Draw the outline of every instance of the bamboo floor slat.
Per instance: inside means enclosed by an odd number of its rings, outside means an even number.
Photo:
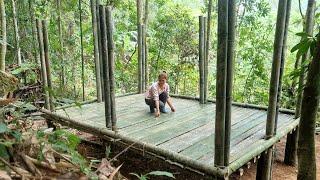
[[[123,136],[126,136],[143,143],[147,143],[180,155],[207,165],[213,165],[214,159],[214,143],[215,129],[214,125],[215,117],[215,103],[210,103],[203,105],[197,101],[177,98],[172,98],[177,111],[176,112],[162,113],[159,118],[155,118],[149,111],[149,107],[145,104],[143,94],[132,95],[116,98],[117,121],[118,133]],[[230,153],[230,163],[232,163],[252,149],[260,146],[264,141],[264,137],[267,114],[266,110],[261,110],[232,106]],[[71,119],[86,124],[99,128],[105,127],[104,107],[104,103],[83,104],[81,107],[69,107],[65,109],[57,110],[57,114]],[[278,127],[277,125],[278,132],[284,131],[294,120],[294,115],[279,113]],[[170,110],[168,106],[166,110]]]

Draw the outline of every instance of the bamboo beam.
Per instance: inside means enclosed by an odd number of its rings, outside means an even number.
[[[42,20],[43,40],[44,52],[45,64],[47,80],[48,88],[50,110],[53,111],[54,111],[55,107],[54,106],[53,88],[51,74],[51,65],[49,55],[49,42],[48,33],[47,22],[44,20]]]
[[[206,30],[206,37],[205,54],[205,75],[204,84],[205,86],[204,91],[204,96],[205,102],[207,101],[208,97],[208,74],[209,56],[210,44],[211,26],[211,22],[212,4],[212,0],[209,0],[208,5],[207,23]]]
[[[226,93],[226,103],[225,124],[225,144],[224,165],[226,166],[229,164],[230,146],[231,121],[232,101],[233,78],[233,76],[234,56],[235,46],[235,37],[236,29],[235,31],[236,21],[236,7],[235,0],[229,0],[228,3],[228,33],[227,62],[227,66]]]
[[[110,91],[109,65],[108,49],[107,38],[106,16],[106,10],[105,6],[101,5],[99,5],[100,31],[101,42],[102,48],[101,46],[102,51],[102,55],[101,53],[102,59],[103,68],[104,94],[105,109],[106,125],[107,127],[111,127],[111,121],[112,117],[111,112],[111,106]]]
[[[38,19],[36,19],[37,32],[39,48],[41,64],[41,76],[44,96],[45,102],[45,108],[49,110],[50,110],[50,103],[48,90],[48,86],[47,75],[45,59],[44,50],[43,37],[42,28],[42,24],[40,20]]]
[[[280,72],[281,58],[283,46],[284,32],[286,17],[287,4],[287,0],[279,0],[277,20],[275,36],[274,45],[273,59],[271,76],[269,94],[269,104],[267,116],[266,129],[266,139],[269,139],[274,136],[275,124],[276,111],[278,91],[279,83]],[[267,154],[263,154],[261,159],[258,161],[258,165],[256,177],[263,180],[267,180],[271,179],[272,165],[273,151],[273,147],[271,147],[267,150]]]
[[[92,23],[94,44],[94,56],[95,66],[96,84],[97,101],[102,103],[102,95],[100,70],[99,51],[99,47],[98,32],[98,28],[97,13],[96,9],[97,3],[96,5],[96,0],[90,0],[91,6]]]
[[[204,72],[205,60],[205,31],[205,26],[204,28],[205,23],[205,19],[203,16],[199,16],[199,43],[198,47],[199,59],[199,83],[200,99],[200,103],[203,104],[205,103],[204,95],[205,91],[204,88],[205,88],[204,81],[205,76]]]
[[[117,127],[116,125],[117,121],[116,112],[115,93],[115,87],[114,68],[115,64],[114,55],[114,49],[113,30],[113,24],[112,11],[112,7],[110,6],[109,5],[106,9],[106,20],[107,20],[106,24],[107,30],[108,50],[108,60],[109,74],[110,96],[111,114],[112,130],[115,131],[117,131]]]
[[[217,64],[216,95],[216,109],[215,134],[219,134],[219,136],[215,136],[215,145],[214,162],[215,166],[224,166],[224,158],[225,136],[225,121],[226,99],[226,80],[227,58],[228,24],[228,0],[218,0],[218,34],[217,57]]]
[[[136,0],[137,8],[137,35],[138,53],[138,91],[139,93],[143,93],[143,71],[143,66],[142,68],[143,62],[143,55],[142,51],[143,51],[142,31],[141,27],[142,23],[142,0]]]

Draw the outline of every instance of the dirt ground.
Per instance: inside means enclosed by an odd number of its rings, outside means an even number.
[[[189,180],[201,180],[212,179],[212,177],[204,175],[199,174],[186,169],[183,169],[177,166],[171,165],[169,163],[136,151],[126,151],[119,156],[114,164],[114,166],[122,165],[120,171],[122,175],[128,179],[138,179],[133,176],[129,173],[145,174],[152,171],[157,171],[157,170],[170,172],[174,174],[175,179],[182,180],[188,179]],[[288,166],[283,163],[285,148],[285,137],[277,145],[277,156],[274,163],[273,170],[273,180],[296,180],[297,176],[297,168],[295,167]],[[247,180],[251,180],[255,179],[256,171],[256,164],[254,164],[248,169],[244,167],[244,174],[240,178],[238,174],[233,174],[230,178],[231,180],[236,179]],[[87,151],[82,153],[92,157],[99,158],[103,158],[105,151],[103,148],[91,147],[86,146],[82,151]],[[320,135],[316,135],[316,147],[317,169],[317,179],[320,179]],[[110,157],[116,155],[122,151],[126,147],[110,147],[113,149]],[[150,177],[150,179],[167,179],[169,178],[154,177]]]
[[[284,138],[276,145],[277,149],[277,155],[273,168],[273,180],[296,180],[297,178],[297,167],[294,167],[288,166],[283,163],[285,148],[285,138]],[[317,170],[317,179],[319,179],[320,180],[320,135],[316,135],[316,150]],[[256,163],[254,166],[244,172],[244,175],[239,179],[246,180],[250,180],[255,179],[256,171]]]

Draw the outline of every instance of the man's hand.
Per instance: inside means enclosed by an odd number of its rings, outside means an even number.
[[[160,115],[160,111],[157,110],[155,113],[155,117],[159,117]]]
[[[171,107],[171,111],[174,112],[177,110],[173,107]]]

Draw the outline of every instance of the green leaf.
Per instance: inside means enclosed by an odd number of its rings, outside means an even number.
[[[3,133],[10,132],[10,130],[7,126],[6,124],[2,123],[0,123],[0,134]]]
[[[9,159],[9,156],[6,146],[2,144],[0,144],[0,157],[4,158],[5,159]]]
[[[149,173],[148,174],[148,175],[163,176],[165,176],[175,179],[175,178],[172,173],[164,171],[153,171]]]

